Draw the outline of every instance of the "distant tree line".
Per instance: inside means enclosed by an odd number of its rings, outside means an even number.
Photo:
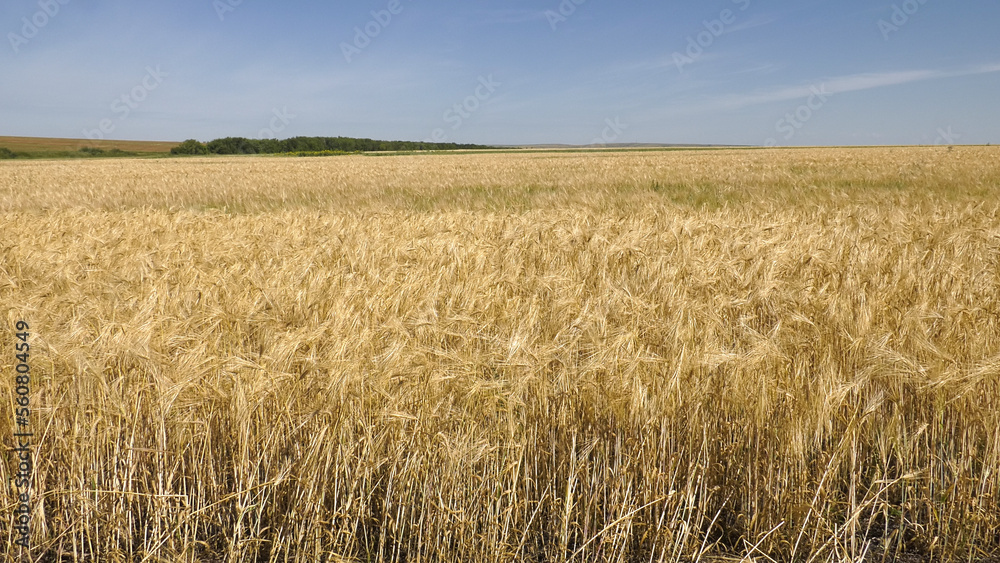
[[[6,147],[0,147],[0,160],[20,158],[62,158],[85,157],[114,157],[135,156],[139,153],[128,151],[124,151],[118,148],[105,149],[94,147],[82,147],[78,151],[74,152],[66,150],[39,150],[27,152],[16,152]]]
[[[313,153],[327,153],[336,154],[360,152],[391,151],[441,150],[478,149],[488,149],[493,147],[471,144],[442,143],[403,141],[384,141],[361,138],[339,137],[295,137],[283,140],[271,139],[251,139],[240,137],[227,137],[203,143],[192,139],[187,140],[171,150],[171,154],[214,154],[227,155],[250,154]]]

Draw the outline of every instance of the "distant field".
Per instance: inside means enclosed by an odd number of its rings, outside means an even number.
[[[0,136],[0,148],[7,148],[15,152],[41,152],[64,151],[76,151],[83,147],[90,147],[108,150],[116,148],[126,152],[147,153],[167,153],[180,143],[176,142],[128,141],[46,138],[26,137],[10,137]]]
[[[10,328],[20,319],[31,324],[31,394],[35,445],[34,560],[125,561],[533,562],[848,561],[984,561],[1000,553],[1000,148],[996,148],[920,148],[500,153],[317,158],[226,158],[0,161],[0,315]],[[12,329],[0,332],[0,394],[15,397],[16,340]],[[10,440],[16,428],[11,414],[0,415],[0,434]],[[0,463],[0,480],[9,483],[15,467],[6,455]],[[1,487],[0,506],[14,507],[11,487]]]

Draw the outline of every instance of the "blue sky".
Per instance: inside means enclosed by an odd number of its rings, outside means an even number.
[[[714,0],[700,2],[580,0],[400,0],[344,1],[184,0],[165,1],[6,0],[0,6],[0,28],[6,40],[0,48],[0,135],[169,140],[310,135],[506,144],[620,142],[815,145],[1000,143],[1000,1],[897,0],[893,2],[849,0]]]

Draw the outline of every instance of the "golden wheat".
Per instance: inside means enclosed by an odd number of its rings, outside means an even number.
[[[85,561],[673,561],[725,557],[806,561],[879,560],[907,553],[929,558],[981,557],[1000,551],[1000,199],[1000,161],[994,148],[891,148],[365,157],[311,159],[251,158],[0,163],[0,311],[8,325],[31,322],[35,435],[34,555]],[[0,390],[13,398],[13,330],[0,341]],[[14,435],[13,414],[0,416],[0,434]],[[8,515],[16,501],[5,488],[0,503]],[[9,480],[15,466],[6,458],[0,471]]]

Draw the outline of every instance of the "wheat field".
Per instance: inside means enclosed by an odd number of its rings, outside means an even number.
[[[984,561],[1000,553],[1000,152],[991,147],[509,153],[505,154],[0,162],[0,389],[10,405],[0,420],[5,445],[14,438],[15,323],[31,324],[31,424],[35,435],[31,559],[37,561],[617,562],[734,561]],[[9,517],[17,502],[9,485],[0,494],[3,561],[19,561]],[[8,446],[0,470],[8,484],[17,468]]]

